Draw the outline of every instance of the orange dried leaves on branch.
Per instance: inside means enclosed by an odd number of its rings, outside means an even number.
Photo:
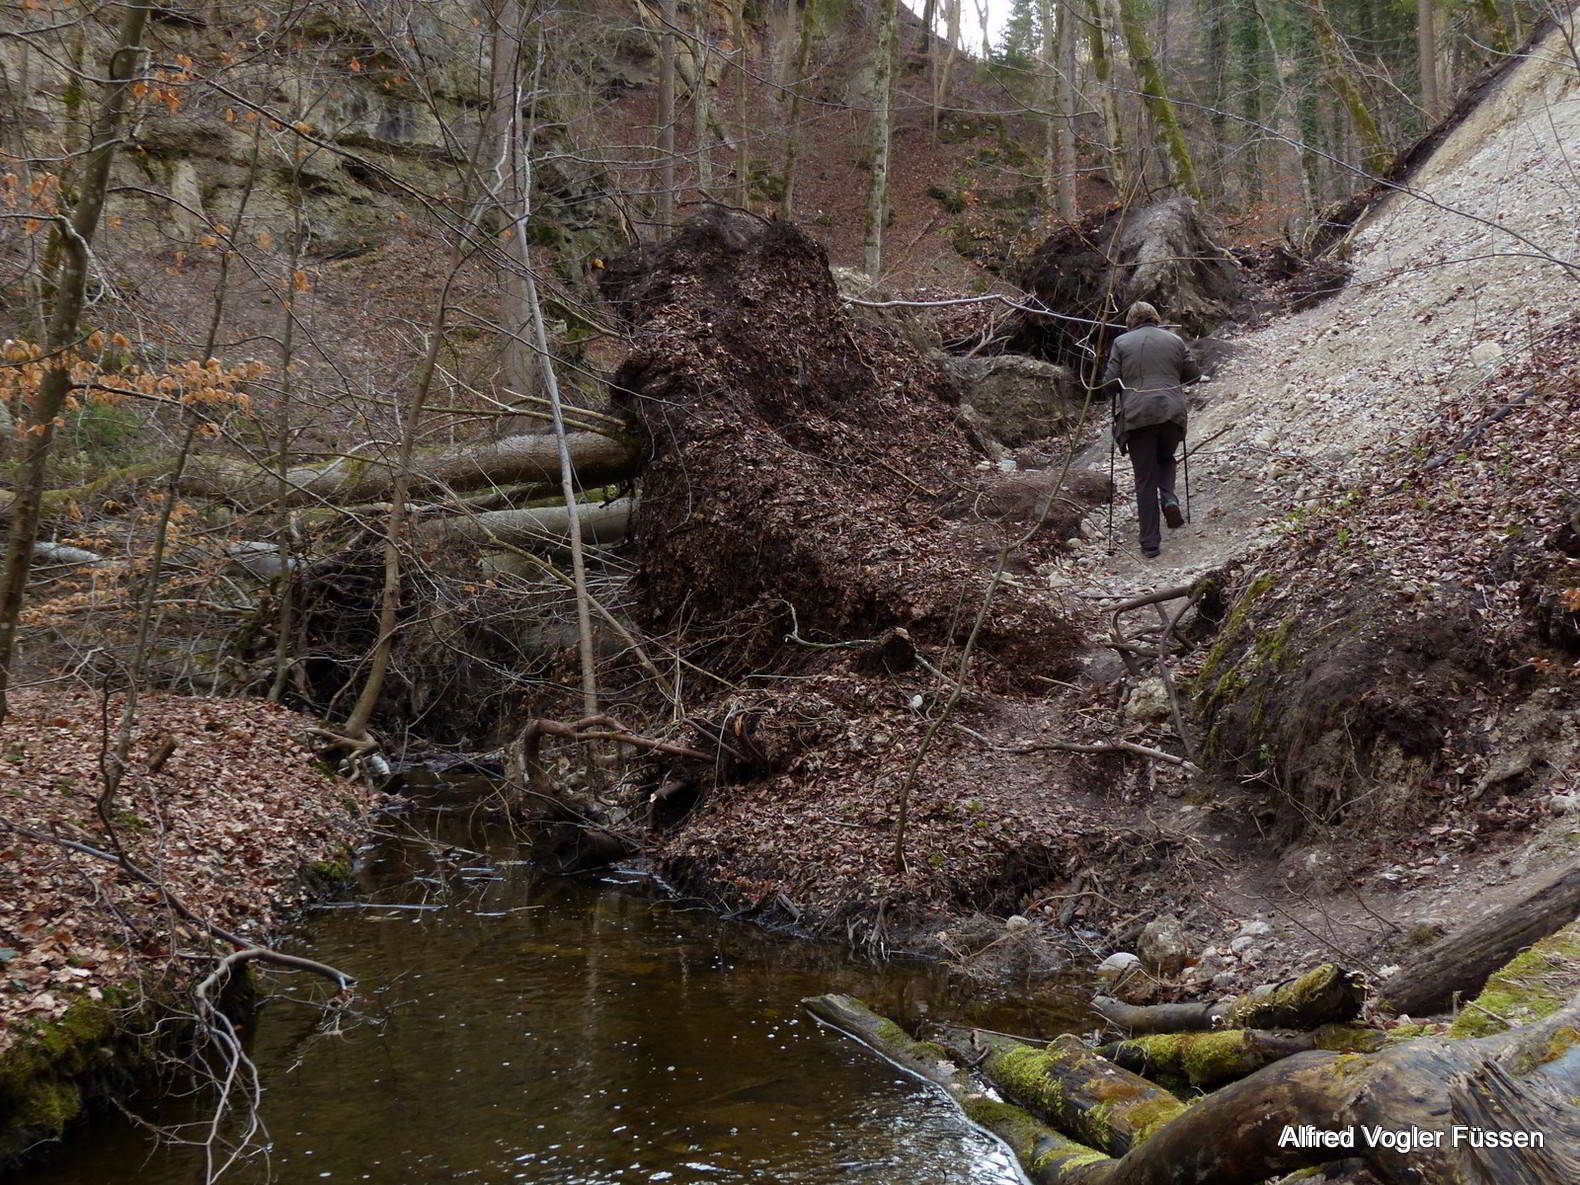
[[[12,339],[0,346],[0,399],[25,409],[15,428],[18,435],[42,431],[42,425],[29,421],[26,412],[47,374],[64,368],[69,373],[73,393],[66,406],[76,410],[84,398],[90,403],[116,403],[132,397],[175,405],[248,410],[252,402],[244,386],[269,372],[264,364],[251,360],[227,366],[213,357],[203,362],[191,359],[153,371],[124,360],[133,343],[122,334],[96,331],[71,350],[50,354],[36,343]]]

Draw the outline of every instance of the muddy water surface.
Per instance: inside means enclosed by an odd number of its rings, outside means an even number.
[[[1057,1016],[973,1005],[938,969],[918,964],[874,964],[837,949],[722,919],[631,874],[569,880],[536,874],[508,833],[464,826],[453,819],[410,823],[452,846],[390,842],[368,856],[361,899],[313,911],[294,947],[358,975],[365,991],[355,1014],[327,1033],[319,1012],[290,997],[266,1003],[249,1036],[266,1089],[261,1110],[270,1135],[270,1157],[234,1169],[221,1179],[245,1183],[373,1182],[382,1185],[531,1182],[576,1185],[633,1182],[881,1183],[885,1185],[991,1185],[1022,1180],[1002,1146],[965,1123],[949,1100],[808,1018],[797,1005],[801,996],[834,990],[852,992],[907,1020],[927,1013],[1040,1031],[1060,1027]],[[106,1118],[89,1127],[44,1166],[17,1179],[24,1185],[189,1185],[202,1179],[200,1155],[159,1145],[132,1123]],[[166,1126],[194,1120],[192,1108],[168,1101],[138,1105],[139,1115]],[[286,995],[312,996],[316,984],[269,980]]]

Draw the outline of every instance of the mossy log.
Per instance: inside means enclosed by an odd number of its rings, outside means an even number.
[[[1447,1008],[1456,992],[1467,996],[1480,990],[1490,976],[1524,948],[1547,937],[1580,917],[1580,861],[1555,871],[1520,901],[1489,914],[1442,939],[1406,963],[1381,986],[1380,995],[1395,1011],[1413,1016],[1429,1015]]]
[[[1240,996],[1225,1004],[1191,1003],[1134,1006],[1109,997],[1094,997],[1092,1008],[1109,1023],[1131,1034],[1166,1034],[1227,1028],[1312,1030],[1325,1024],[1346,1022],[1359,1015],[1364,994],[1359,977],[1333,964],[1324,964],[1294,979]]]
[[[1078,1180],[1081,1166],[1105,1161],[1103,1154],[1058,1133],[1021,1107],[996,1100],[976,1086],[942,1046],[917,1040],[896,1023],[872,1011],[863,1001],[846,995],[832,994],[804,999],[802,1003],[815,1017],[870,1046],[895,1064],[941,1087],[958,1103],[968,1118],[1003,1141],[1012,1151],[1029,1178],[1038,1185],[1067,1185]]]
[[[1455,1038],[1489,1036],[1548,1016],[1560,1009],[1571,994],[1580,988],[1580,919],[1522,952],[1492,976],[1476,999],[1464,1004],[1448,1033]]]
[[[1234,1029],[1209,1032],[1189,1032],[1144,1035],[1104,1045],[1098,1051],[1103,1057],[1126,1070],[1134,1072],[1174,1090],[1192,1089],[1209,1090],[1242,1078],[1290,1055],[1318,1048],[1315,1036],[1308,1034],[1288,1034],[1252,1029]]]
[[[1108,1061],[1072,1034],[1060,1036],[1043,1048],[988,1032],[970,1031],[959,1034],[973,1049],[986,1052],[976,1068],[1003,1094],[1079,1142],[1113,1156],[1122,1155],[1184,1112],[1185,1105],[1158,1085]]]
[[[1343,1158],[1358,1157],[1386,1185],[1559,1185],[1580,1180],[1580,1078],[1580,995],[1556,1015],[1511,1033],[1467,1041],[1423,1038],[1388,1046],[1373,1055],[1310,1051],[1295,1054],[1198,1100],[1120,1157],[1080,1156],[1032,1176],[1043,1185],[1248,1185]],[[1473,1129],[1495,1137],[1539,1132],[1540,1146],[1471,1147],[1455,1130]],[[1284,1133],[1304,1128],[1347,1135],[1354,1147],[1329,1147],[1317,1141],[1291,1140]],[[1378,1139],[1381,1132],[1411,1135],[1408,1141]],[[889,1023],[874,1016],[868,1023],[876,1030]]]

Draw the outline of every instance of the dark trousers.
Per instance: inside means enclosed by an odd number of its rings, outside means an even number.
[[[1173,421],[1130,430],[1127,439],[1128,452],[1134,472],[1140,531],[1140,545],[1144,551],[1158,550],[1161,545],[1160,515],[1162,505],[1178,504],[1175,485],[1177,463],[1174,453],[1185,438],[1185,428]]]

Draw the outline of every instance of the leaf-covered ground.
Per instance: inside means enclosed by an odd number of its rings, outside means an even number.
[[[260,941],[307,892],[304,869],[342,858],[371,799],[358,785],[321,774],[302,740],[307,720],[269,701],[147,695],[141,698],[127,776],[108,814],[128,855],[202,918]],[[98,1000],[109,987],[134,979],[152,986],[173,970],[178,977],[206,964],[183,956],[212,949],[210,941],[170,914],[155,892],[102,860],[16,834],[7,823],[105,848],[109,839],[97,811],[104,736],[113,737],[121,704],[82,691],[15,692],[0,738],[0,1053],[84,996]],[[168,737],[176,747],[156,774],[147,767]]]

